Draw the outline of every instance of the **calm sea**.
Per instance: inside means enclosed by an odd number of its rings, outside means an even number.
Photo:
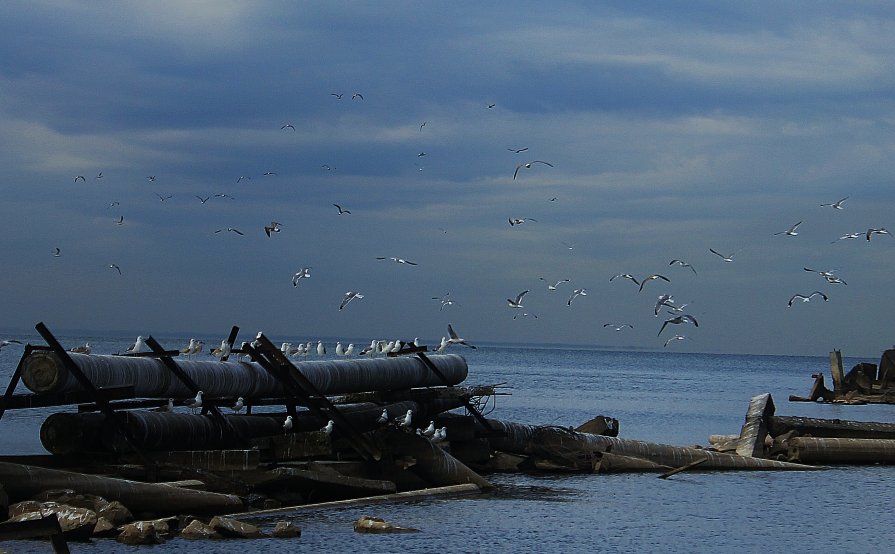
[[[497,487],[494,493],[471,497],[427,500],[270,517],[259,522],[269,528],[279,519],[293,519],[304,531],[298,542],[269,539],[229,542],[192,542],[177,538],[152,549],[167,552],[235,552],[250,549],[266,552],[550,552],[879,552],[895,546],[895,529],[889,529],[886,518],[892,505],[890,487],[895,483],[895,467],[851,467],[812,472],[687,472],[662,481],[654,475],[489,475]],[[815,357],[737,356],[667,352],[627,352],[569,348],[519,348],[484,346],[477,350],[453,349],[466,357],[470,370],[468,384],[505,383],[510,394],[487,406],[490,417],[527,423],[575,426],[601,413],[619,419],[621,437],[681,445],[707,444],[708,434],[738,434],[750,397],[770,391],[780,414],[890,422],[895,421],[895,406],[851,406],[789,403],[789,394],[808,395],[814,371],[829,373],[827,353]],[[42,453],[37,431],[48,410],[21,410],[7,413],[0,422],[0,449],[8,453]],[[379,516],[400,525],[418,528],[420,533],[384,536],[354,534],[351,523],[363,514]],[[67,347],[89,340],[98,354],[124,350],[129,344],[125,338],[59,337]],[[0,383],[5,387],[22,350],[14,347],[0,350]],[[134,550],[108,540],[71,545],[72,552],[117,552]],[[11,552],[50,552],[48,543],[15,541],[0,545]],[[159,338],[165,347],[182,347],[183,338]],[[880,361],[846,358],[846,370],[859,361]],[[220,343],[210,337],[205,344]]]

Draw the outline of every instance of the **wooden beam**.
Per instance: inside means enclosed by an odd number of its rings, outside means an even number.
[[[834,386],[834,392],[841,393],[843,388],[844,374],[841,351],[839,350],[830,351],[830,363],[832,378]]]

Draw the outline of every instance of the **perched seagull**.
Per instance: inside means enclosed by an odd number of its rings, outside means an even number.
[[[123,225],[124,220],[123,216],[119,216],[119,218],[118,220],[114,220],[114,223],[117,225]]]
[[[431,437],[432,442],[442,442],[447,440],[447,431],[446,427],[442,427],[437,430],[434,434],[432,438]]]
[[[186,407],[190,409],[195,413],[197,409],[202,407],[203,401],[202,397],[204,392],[200,390],[192,400],[186,404]]]
[[[663,294],[658,297],[654,310],[654,314],[657,318],[660,308],[663,306],[670,307],[674,307],[674,302],[671,294]]]
[[[709,248],[710,252],[711,252],[722,258],[723,262],[731,262],[733,261],[733,257],[736,252],[732,253],[728,255],[724,255],[718,252],[711,248]]]
[[[376,339],[372,340],[370,345],[361,350],[358,356],[364,356],[369,354],[371,357],[375,354],[377,343]]]
[[[602,325],[605,329],[607,327],[611,327],[616,331],[621,331],[623,328],[628,327],[632,329],[634,328],[633,325],[625,323],[626,324],[606,323]]]
[[[339,307],[339,310],[341,310],[350,302],[355,299],[363,299],[364,295],[359,293],[355,291],[347,291],[344,295]]]
[[[285,123],[281,128],[281,130],[284,130],[288,128],[292,130],[293,132],[295,131],[295,127],[290,123]]]
[[[268,238],[271,237],[271,233],[279,233],[281,230],[280,226],[281,224],[273,220],[269,225],[264,225],[264,230]]]
[[[12,344],[22,344],[20,341],[12,339],[8,340],[4,339],[0,341],[0,351],[3,348]]]
[[[697,273],[695,269],[692,265],[684,261],[676,259],[673,259],[670,263],[669,265],[674,265],[676,264],[682,267],[688,267],[692,270],[694,274],[698,274]]]
[[[842,204],[850,197],[848,196],[845,197],[835,202],[831,203],[826,203],[819,205],[823,207],[827,206],[830,207],[834,209],[841,210],[843,209]]]
[[[181,354],[187,355],[193,352],[196,347],[197,340],[194,337],[189,340],[189,344],[179,350]]]
[[[172,398],[168,398],[167,404],[159,407],[156,411],[161,412],[169,412],[169,413],[174,411],[174,399]]]
[[[521,304],[522,297],[530,291],[528,290],[524,290],[518,294],[514,299],[507,299],[509,307],[514,308],[521,308],[525,307]]]
[[[517,312],[513,317],[514,320],[518,318],[520,316],[524,318],[524,317],[528,317],[530,316],[534,318],[534,319],[538,319],[538,318],[537,314],[524,312],[520,313]]]
[[[669,343],[670,343],[677,340],[684,340],[688,338],[688,337],[681,335],[675,335],[668,339],[667,339],[665,343],[664,342],[664,347],[667,347]]]
[[[310,278],[310,273],[311,267],[302,267],[299,271],[295,273],[292,279],[292,283],[294,287],[298,285],[299,280],[303,278]]]
[[[241,412],[244,407],[244,398],[240,396],[236,401],[234,405],[231,408],[234,413],[237,413]]]
[[[61,255],[61,251],[58,247],[54,249],[53,254],[54,257],[60,257]]]
[[[801,220],[793,225],[785,231],[774,233],[775,236],[784,234],[788,236],[795,236],[799,234],[796,230],[799,225],[803,222]]]
[[[108,266],[108,267],[112,269],[114,269],[120,274],[118,275],[122,275],[122,272],[120,268],[117,264],[113,263]]]
[[[318,340],[316,348],[317,355],[321,357],[325,356],[326,354],[326,348],[322,341]]]
[[[138,336],[136,339],[134,344],[126,350],[126,353],[136,353],[143,352],[149,350],[149,349],[145,343],[143,336]]]
[[[333,203],[333,206],[337,207],[338,211],[338,215],[349,214],[351,214],[351,211],[344,209],[338,204]]]
[[[70,352],[84,354],[89,355],[91,352],[91,347],[88,341],[84,345],[76,346],[70,349]]]
[[[694,317],[688,314],[683,315],[679,316],[666,320],[663,324],[657,336],[662,334],[661,333],[668,324],[679,324],[692,323],[698,328],[698,323]]]
[[[401,264],[412,265],[418,265],[417,263],[406,260],[401,258],[393,257],[378,257],[375,259],[380,260],[390,260],[397,263]]]
[[[213,349],[209,354],[219,359],[230,356],[231,350],[231,346],[229,342],[225,339],[223,339],[219,347]]]
[[[639,290],[642,292],[644,286],[648,282],[652,280],[661,279],[667,282],[670,282],[670,279],[662,275],[658,274],[652,274],[642,279]]]
[[[449,322],[448,327],[449,339],[447,339],[447,344],[458,344],[466,346],[476,350],[477,347],[466,342],[466,340],[458,336],[458,335],[453,329],[451,324]],[[444,338],[442,342],[444,344]]]
[[[526,221],[530,221],[537,222],[537,220],[533,218],[508,218],[509,223],[511,226],[520,225],[526,222]]]
[[[171,195],[163,196],[157,193],[154,194],[159,198],[160,202],[164,202],[169,199],[173,198],[173,195]]]
[[[204,205],[211,197],[209,196],[204,198],[198,195],[195,195],[195,196],[200,202],[200,203]]]
[[[283,426],[284,430],[284,434],[288,435],[291,431],[293,427],[293,419],[291,415],[288,415],[285,420]]]
[[[819,291],[813,291],[810,295],[794,294],[790,299],[788,303],[788,307],[791,307],[793,303],[796,299],[800,299],[803,302],[810,302],[811,298],[817,295],[821,296],[825,302],[828,301],[828,297],[823,292]]]
[[[321,431],[327,435],[331,435],[333,431],[334,426],[334,422],[333,420],[329,420],[326,425],[322,428],[321,427]]]
[[[525,148],[518,148],[520,149],[512,148],[507,148],[507,150],[517,154],[520,153],[527,151],[530,148],[526,147],[523,147]]]
[[[345,349],[344,354],[345,357],[350,357],[353,355],[354,351],[354,347],[353,343],[349,343],[348,347]]]
[[[335,354],[340,357],[345,355],[344,347],[342,346],[341,342],[337,342],[335,349]]]
[[[187,353],[190,355],[200,354],[204,347],[204,341],[200,340],[197,340],[193,348]]]
[[[435,426],[434,421],[430,421],[430,423],[426,429],[421,431],[421,434],[426,437],[432,437],[435,433],[436,429]]]
[[[384,408],[381,414],[377,419],[377,423],[384,424],[388,422],[389,421],[389,417],[388,410]]]
[[[85,176],[79,175],[75,177],[74,176],[73,182],[77,182],[79,180],[86,182]]]
[[[540,163],[551,167],[555,167],[551,163],[543,161],[537,160],[532,161],[517,165],[513,176],[513,180],[515,180],[517,175],[520,168],[531,169],[533,163]]]
[[[539,276],[539,280],[541,280],[548,284],[547,286],[548,290],[553,291],[557,290],[558,286],[563,283],[570,282],[570,279],[563,279],[558,281],[554,284],[549,284],[549,282],[547,282],[545,278]]]
[[[881,234],[892,235],[884,228],[869,228],[866,232],[866,240],[870,242],[872,235],[877,234],[883,235]]]
[[[567,302],[567,305],[570,306],[573,300],[580,295],[581,296],[586,296],[587,294],[586,289],[582,288],[578,289],[574,289],[572,293]]]
[[[409,428],[412,424],[413,410],[408,409],[403,418],[398,422],[398,426]]]
[[[610,282],[618,278],[623,278],[631,280],[635,285],[640,285],[640,283],[635,277],[630,274],[626,273],[621,273],[623,274],[617,274],[610,278],[609,280]]]

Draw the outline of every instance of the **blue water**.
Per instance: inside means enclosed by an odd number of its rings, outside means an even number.
[[[198,542],[174,539],[154,549],[169,552],[235,552],[250,548],[266,552],[499,552],[728,552],[808,551],[878,552],[895,542],[895,532],[882,522],[891,507],[889,479],[895,479],[895,467],[851,467],[812,472],[687,472],[662,481],[654,475],[490,475],[497,491],[486,495],[425,500],[275,516],[256,521],[266,528],[283,519],[293,519],[304,531],[298,540],[259,539],[254,541]],[[736,356],[666,352],[622,352],[567,348],[512,348],[488,346],[475,350],[461,349],[470,366],[469,384],[505,383],[510,396],[501,396],[487,406],[491,417],[528,423],[575,426],[601,413],[618,418],[622,437],[680,445],[707,444],[708,434],[738,434],[750,397],[769,391],[773,396],[778,414],[895,422],[895,406],[853,406],[789,403],[789,394],[808,395],[814,371],[829,374],[827,353],[816,357]],[[0,449],[9,453],[39,453],[38,428],[50,410],[21,410],[7,413],[0,422]],[[351,522],[365,514],[382,517],[399,525],[419,528],[420,533],[384,536],[355,534]],[[22,350],[7,347],[0,351],[0,384],[5,385]],[[72,552],[121,552],[133,550],[105,539],[87,545],[72,544]],[[98,354],[126,349],[127,339],[88,338]],[[47,543],[14,541],[0,546],[14,552],[49,552]],[[165,347],[180,347],[183,337],[159,339]],[[83,343],[84,337],[61,337],[66,346]],[[845,359],[846,369],[859,362],[880,360]]]

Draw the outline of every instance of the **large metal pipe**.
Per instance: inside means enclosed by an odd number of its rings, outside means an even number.
[[[895,464],[895,439],[830,438],[795,437],[788,440],[789,459],[795,462],[812,464],[816,463],[829,464]]]
[[[467,377],[468,367],[464,358],[455,354],[428,356],[449,382],[444,382],[414,356],[297,362],[294,366],[323,393],[329,395],[381,390],[392,390],[460,384]],[[136,396],[150,398],[187,398],[195,395],[157,359],[150,357],[137,357],[106,355],[90,355],[71,353],[70,357],[95,387],[133,385]],[[232,397],[259,398],[284,396],[288,393],[278,380],[256,363],[230,361],[175,359],[175,362],[208,397]],[[21,381],[34,393],[54,393],[84,390],[56,354],[50,351],[38,351],[25,358]]]

